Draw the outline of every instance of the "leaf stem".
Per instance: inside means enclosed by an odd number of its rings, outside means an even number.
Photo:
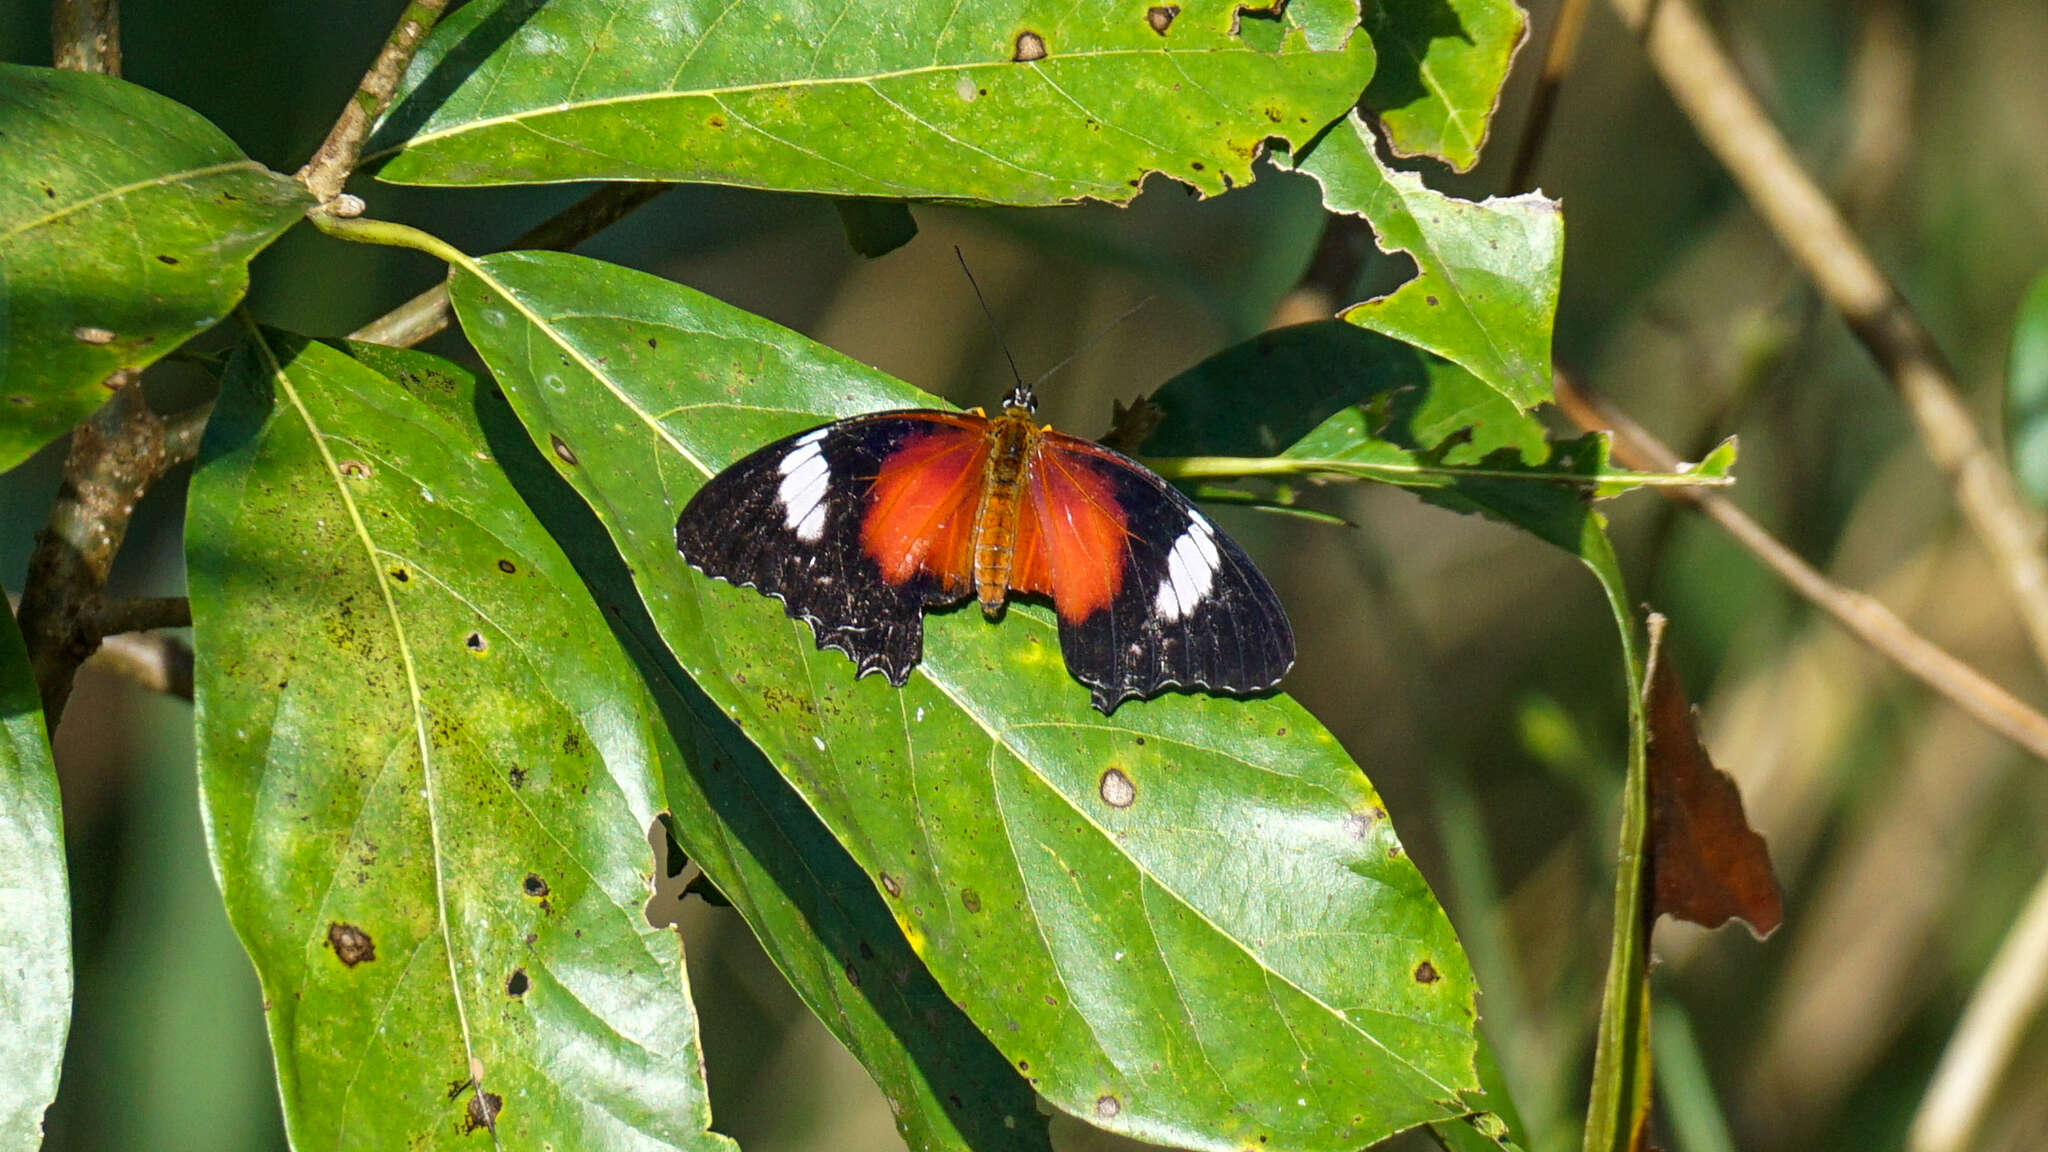
[[[559,214],[541,222],[512,242],[508,249],[570,250],[673,187],[663,183],[614,183],[603,186]],[[351,339],[397,347],[411,347],[446,329],[452,313],[445,282],[437,284],[349,335]]]
[[[1636,622],[1619,575],[1618,563],[1597,517],[1588,516],[1581,552],[1598,577],[1619,628],[1629,700],[1629,760],[1624,786],[1617,856],[1610,952],[1595,1047],[1595,1058],[1583,1145],[1584,1152],[1629,1152],[1647,1115],[1650,1087],[1648,948],[1651,926],[1647,897],[1648,836],[1647,725],[1644,696],[1646,668],[1635,641]],[[1662,618],[1650,616],[1651,661],[1658,659]]]
[[[297,177],[323,206],[338,195],[359,160],[363,144],[374,121],[387,107],[404,72],[427,33],[437,21],[448,0],[410,0],[373,63],[312,158],[297,172]]]
[[[1324,479],[1380,479],[1406,484],[1421,476],[1449,481],[1477,478],[1567,483],[1590,488],[1611,484],[1671,488],[1731,486],[1734,477],[1690,474],[1676,469],[1660,472],[1615,472],[1581,473],[1534,468],[1514,469],[1361,461],[1330,458],[1262,457],[1201,457],[1147,458],[1146,465],[1168,480],[1237,479],[1290,476]]]
[[[1668,91],[1762,219],[1879,364],[1899,392],[1929,456],[1949,479],[1964,516],[1991,554],[2010,589],[2038,658],[2048,665],[2048,556],[2040,518],[2025,504],[2007,467],[1981,434],[1957,388],[1954,371],[1922,321],[1854,234],[1836,207],[1808,175],[1693,6],[1685,0],[1612,0],[1614,7],[1639,38]]]
[[[473,260],[455,247],[425,231],[394,222],[363,218],[345,218],[315,209],[306,218],[319,230],[331,236],[352,242],[411,249],[434,256],[451,265],[471,271],[477,270]]]

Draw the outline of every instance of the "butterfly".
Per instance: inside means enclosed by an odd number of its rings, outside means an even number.
[[[977,598],[986,618],[998,620],[1012,591],[1049,597],[1057,614],[1063,661],[1102,713],[1173,687],[1247,695],[1273,688],[1294,662],[1294,638],[1277,594],[1242,551],[1179,491],[1140,463],[1105,446],[1036,424],[1033,391],[1020,381],[997,415],[927,409],[885,411],[838,420],[768,444],[717,474],[689,500],[676,525],[677,546],[685,561],[708,575],[762,591],[812,627],[818,648],[843,652],[857,665],[857,678],[878,671],[900,688],[922,655],[923,612]]]

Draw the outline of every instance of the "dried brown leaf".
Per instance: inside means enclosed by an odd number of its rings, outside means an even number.
[[[1663,657],[1663,618],[1653,616],[1647,706],[1649,730],[1650,869],[1654,883],[1650,913],[1652,921],[1665,913],[1713,929],[1736,917],[1744,920],[1758,940],[1767,937],[1783,920],[1783,900],[1764,839],[1749,825],[1735,781],[1713,764],[1699,736],[1696,715],[1674,666]]]

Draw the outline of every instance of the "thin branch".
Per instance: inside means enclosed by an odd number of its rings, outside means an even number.
[[[1925,638],[1873,597],[1831,582],[1719,492],[1695,488],[1665,488],[1666,497],[1695,506],[1800,595],[1824,611],[1865,644],[1981,722],[2048,762],[2048,718]],[[1560,374],[1554,380],[1558,405],[1567,417],[1587,431],[1612,431],[1614,457],[1631,468],[1668,471],[1678,465],[1674,453],[1631,419]]]
[[[119,0],[53,0],[51,29],[54,65],[57,69],[120,76],[122,63],[119,33]]]
[[[1953,371],[1927,329],[1848,227],[1841,214],[1800,166],[1788,143],[1765,114],[1688,0],[1612,0],[1616,10],[1639,35],[1653,65],[1703,141],[1727,169],[1756,212],[1864,344],[1898,389],[1929,455],[1950,480],[1964,516],[1987,547],[2013,595],[2037,656],[2048,665],[2048,554],[2039,517],[2023,502],[2006,467],[1980,433],[1956,387]]]
[[[2012,1059],[2034,1018],[2048,1002],[2048,874],[2043,874],[2027,904],[2000,947],[1942,1055],[1929,1088],[1908,1131],[1907,1152],[1963,1152],[1977,1146],[1974,1136]]]
[[[189,627],[192,623],[191,606],[187,597],[140,597],[100,601],[92,607],[87,622],[90,629],[102,638],[122,634],[152,631],[159,629]]]
[[[614,183],[598,189],[564,211],[544,221],[513,241],[509,248],[516,250],[546,249],[568,251],[665,192],[672,186],[660,183]],[[350,334],[350,339],[398,347],[413,347],[443,330],[449,325],[451,311],[445,280]]]
[[[321,145],[297,175],[321,205],[335,199],[358,161],[370,127],[390,102],[399,81],[425,36],[437,21],[448,0],[411,0],[375,60]]]
[[[1563,81],[1572,66],[1588,7],[1588,0],[1561,0],[1546,47],[1543,63],[1509,176],[1508,189],[1511,194],[1529,191],[1534,187],[1534,173],[1545,143]]]
[[[148,408],[139,380],[128,379],[113,398],[74,430],[60,489],[31,555],[18,616],[50,730],[56,730],[78,666],[95,651],[102,637],[93,622],[113,559],[122,541],[137,502],[168,466],[164,422]]]

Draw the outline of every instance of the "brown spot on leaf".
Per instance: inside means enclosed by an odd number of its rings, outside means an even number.
[[[1437,982],[1441,976],[1430,961],[1425,960],[1418,964],[1413,973],[1416,982],[1427,985]]]
[[[154,258],[161,263],[170,266],[176,266],[181,262],[176,258],[166,254],[159,254]]]
[[[1170,27],[1181,10],[1179,5],[1159,5],[1148,8],[1146,15],[1147,23],[1155,33],[1163,37],[1167,34]]]
[[[900,881],[895,877],[885,871],[879,874],[880,884],[891,898],[900,898],[902,890]]]
[[[522,789],[527,780],[527,773],[523,768],[515,766],[509,769],[507,776],[509,784],[516,790]]]
[[[535,873],[529,873],[522,882],[522,890],[528,897],[541,898],[548,896],[551,890],[549,885],[542,877]]]
[[[1044,59],[1048,54],[1045,41],[1037,32],[1026,30],[1017,35],[1012,60],[1016,62],[1032,62]]]
[[[506,980],[505,989],[507,995],[516,998],[521,997],[530,989],[530,980],[523,968],[515,968]]]
[[[1745,921],[1759,940],[1769,935],[1783,920],[1783,895],[1772,870],[1766,842],[1748,823],[1735,781],[1713,764],[1698,735],[1697,718],[1674,666],[1663,657],[1664,618],[1653,614],[1647,695],[1650,823],[1649,870],[1654,881],[1650,919],[1666,914],[1713,929],[1736,917]]]
[[[345,966],[352,968],[360,964],[372,961],[376,958],[374,943],[370,935],[354,925],[340,922],[332,922],[327,933],[328,945]]]
[[[1105,1120],[1114,1118],[1121,1113],[1121,1103],[1114,1095],[1104,1094],[1095,1101],[1094,1111],[1097,1117]]]
[[[497,562],[497,566],[500,571],[506,574],[514,574],[517,570],[516,565],[510,559],[502,559]]]
[[[409,575],[408,570],[401,568],[391,570],[390,574],[393,580],[400,583],[405,583],[409,582]]]
[[[471,1097],[466,1108],[462,1131],[466,1135],[485,1129],[495,1135],[495,1121],[502,1112],[503,1102],[501,1095],[484,1091],[479,1088]]]
[[[478,632],[472,631],[464,638],[464,646],[471,652],[481,654],[487,649],[487,643],[484,637]]]
[[[1439,305],[1439,299],[1434,295],[1426,295],[1425,300],[1426,304],[1431,307],[1435,307]]]
[[[1129,808],[1135,801],[1135,786],[1126,774],[1119,769],[1112,767],[1103,773],[1099,781],[1098,792],[1104,802],[1115,808],[1122,809]]]
[[[963,907],[971,914],[979,914],[983,908],[982,899],[978,893],[971,889],[963,889],[960,896]]]
[[[106,345],[112,343],[116,338],[116,334],[108,329],[96,326],[80,326],[74,329],[74,338],[81,342],[94,345]]]
[[[564,462],[573,466],[579,463],[577,456],[569,446],[558,434],[550,433],[549,437],[552,449],[555,455]]]
[[[368,478],[372,472],[370,466],[359,460],[350,459],[342,461],[337,465],[337,469],[340,474],[349,478],[358,479]]]

